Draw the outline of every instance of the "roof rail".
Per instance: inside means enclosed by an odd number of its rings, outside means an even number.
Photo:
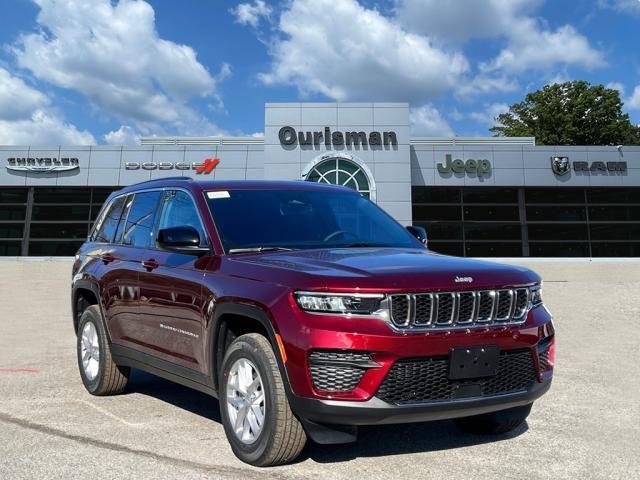
[[[144,184],[153,182],[169,180],[172,181],[178,180],[187,181],[194,181],[194,179],[190,177],[172,176],[174,177],[164,177],[148,180],[141,182],[136,183],[135,185]]]

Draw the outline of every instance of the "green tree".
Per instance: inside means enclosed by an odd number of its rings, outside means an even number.
[[[640,144],[640,127],[632,124],[628,115],[622,112],[623,103],[620,97],[618,90],[607,88],[602,85],[593,85],[585,81],[572,81],[563,83],[547,85],[535,92],[527,94],[524,101],[512,105],[507,112],[500,114],[496,119],[496,125],[489,129],[498,136],[535,136],[537,145],[583,145]]]

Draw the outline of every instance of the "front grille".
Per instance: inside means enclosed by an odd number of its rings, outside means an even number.
[[[314,387],[319,391],[328,392],[347,392],[353,390],[359,383],[367,368],[380,366],[373,362],[369,354],[365,352],[360,352],[333,350],[316,350],[309,353],[309,370]]]
[[[464,380],[449,380],[449,361],[447,357],[429,357],[399,360],[393,365],[375,396],[388,403],[402,404],[452,400],[463,398],[484,397],[524,391],[536,380],[536,373],[531,350],[526,350],[505,351],[500,353],[496,374],[492,377]]]
[[[529,305],[529,289],[524,287],[506,289],[475,291],[402,294],[389,295],[390,313],[391,321],[395,327],[402,329],[422,329],[463,327],[496,323],[500,324],[521,322],[525,320]]]

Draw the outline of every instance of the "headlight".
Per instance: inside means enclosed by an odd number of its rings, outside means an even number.
[[[530,298],[531,306],[534,307],[541,305],[543,302],[541,294],[542,288],[542,284],[538,284],[531,287],[530,288]]]
[[[369,315],[380,309],[381,302],[384,298],[384,294],[332,293],[308,292],[295,292],[294,296],[300,308],[306,311],[322,313],[356,314],[365,315]]]

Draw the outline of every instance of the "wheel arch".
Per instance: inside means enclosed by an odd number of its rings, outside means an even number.
[[[72,315],[74,331],[77,333],[79,322],[83,312],[91,305],[97,305],[103,314],[103,311],[100,299],[100,291],[98,285],[92,282],[85,280],[79,280],[74,283],[72,297]]]
[[[259,333],[265,336],[272,346],[284,384],[288,394],[290,393],[290,387],[284,359],[282,358],[281,343],[278,339],[278,335],[268,313],[256,305],[228,302],[217,306],[211,320],[208,350],[211,354],[212,376],[214,387],[219,391],[218,384],[218,372],[228,346],[236,337],[245,333]]]

